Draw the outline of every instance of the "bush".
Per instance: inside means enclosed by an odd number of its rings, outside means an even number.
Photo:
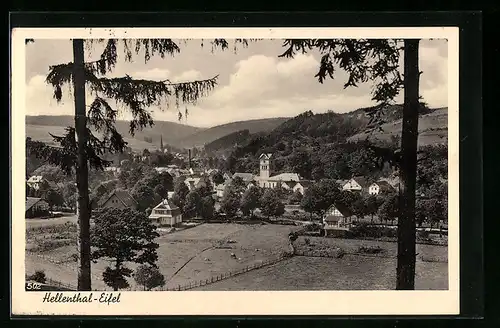
[[[304,241],[306,245],[310,245],[310,239],[309,238],[305,238]]]
[[[362,246],[358,248],[358,252],[360,253],[371,254],[379,254],[383,252],[385,250],[378,246]]]
[[[392,229],[387,227],[373,226],[365,223],[361,223],[353,227],[349,233],[349,237],[354,238],[361,238],[365,237],[372,238],[390,237],[392,238],[397,237],[397,233],[396,229]]]
[[[27,280],[29,280],[44,284],[46,283],[46,276],[44,272],[45,271],[37,270],[34,274],[27,277]]]

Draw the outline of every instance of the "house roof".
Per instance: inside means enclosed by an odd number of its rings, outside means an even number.
[[[31,208],[37,203],[40,201],[42,201],[44,200],[40,198],[30,197],[26,197],[25,210],[26,211],[27,211]]]
[[[295,187],[297,183],[293,181],[284,181],[286,182],[282,182],[290,188],[294,188]]]
[[[330,212],[333,206],[334,207],[345,217],[348,217],[352,215],[351,211],[345,206],[339,203],[335,203],[337,204],[333,204],[328,208],[327,212]],[[338,221],[339,217],[334,215],[326,215],[324,219],[325,219],[325,221],[333,222]]]
[[[378,185],[381,190],[389,191],[395,189],[386,181],[382,180],[375,183],[374,184]]]
[[[369,186],[368,182],[366,178],[361,176],[357,176],[359,177],[354,177],[350,180],[353,180],[357,182],[362,188],[365,188]]]
[[[341,186],[341,187],[346,184],[349,180],[341,179],[335,181]]]
[[[238,173],[234,173],[232,177],[233,179],[237,177],[239,177],[243,179],[244,181],[248,182],[254,180],[254,175],[251,173],[242,173],[236,172]]]
[[[172,201],[168,199],[164,199],[157,205],[152,209],[159,209],[174,210],[179,209],[179,207],[175,205]]]
[[[298,181],[296,184],[296,185],[299,184],[304,187],[309,187],[312,183],[312,181],[304,180],[300,180],[302,181]]]
[[[32,183],[38,183],[42,181],[43,180],[43,176],[31,176],[28,180],[27,182]]]
[[[129,207],[133,207],[137,206],[137,202],[127,191],[123,190],[114,190],[105,200],[101,202],[101,206],[103,206],[114,194],[125,206]]]
[[[268,180],[287,181],[293,181],[298,182],[300,179],[299,175],[295,173],[283,173],[273,176],[271,176]]]

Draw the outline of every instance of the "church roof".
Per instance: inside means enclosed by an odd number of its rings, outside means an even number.
[[[260,155],[259,158],[260,159],[270,159],[272,157],[272,153],[264,153]]]
[[[269,177],[269,180],[282,181],[294,181],[298,182],[300,179],[299,175],[295,173],[282,173],[277,175]]]

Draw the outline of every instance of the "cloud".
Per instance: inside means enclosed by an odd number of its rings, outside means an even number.
[[[171,74],[169,70],[165,69],[157,68],[152,68],[154,69],[140,71],[136,71],[130,74],[131,77],[138,79],[150,80],[159,81],[169,79]]]
[[[278,58],[280,48],[278,43],[276,50],[254,48],[250,47],[236,55],[226,53],[206,55],[199,47],[183,48],[183,54],[173,59],[152,61],[145,65],[141,62],[137,62],[118,65],[113,75],[122,76],[126,73],[136,78],[159,80],[169,79],[173,82],[180,82],[210,78],[216,74],[220,74],[219,84],[207,97],[200,99],[197,105],[180,106],[182,112],[186,106],[189,111],[188,124],[210,126],[238,120],[280,116],[294,116],[304,111],[323,112],[329,110],[344,112],[367,106],[372,105],[370,91],[372,86],[370,82],[363,84],[356,88],[343,88],[346,78],[346,73],[339,69],[334,80],[327,79],[322,85],[314,76],[318,72],[320,56],[315,53],[301,54],[292,59]],[[447,106],[448,81],[446,41],[422,42],[420,49],[420,69],[423,73],[420,79],[420,92],[426,102],[432,107]],[[53,98],[53,89],[45,83],[45,71],[36,67],[47,67],[50,58],[33,54],[27,62],[32,69],[32,76],[27,76],[27,85],[26,102],[28,115],[48,114],[52,115],[73,114],[73,99],[65,89],[63,101],[59,104]],[[165,106],[161,108],[152,108],[154,119],[177,121],[177,108]],[[129,118],[127,111],[121,111],[121,118]],[[403,92],[395,101],[403,102]]]

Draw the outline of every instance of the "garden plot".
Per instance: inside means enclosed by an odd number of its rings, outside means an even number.
[[[373,248],[379,247],[384,250],[383,255],[390,257],[396,257],[397,253],[397,243],[393,242],[389,242],[372,240],[347,239],[335,238],[311,237],[301,236],[294,242],[294,246],[299,251],[309,251],[332,248],[340,248],[349,253],[356,253],[360,247]],[[444,246],[417,244],[416,246],[417,258],[418,261],[440,262],[448,262],[448,247]],[[309,245],[306,244],[306,240],[309,240]]]

